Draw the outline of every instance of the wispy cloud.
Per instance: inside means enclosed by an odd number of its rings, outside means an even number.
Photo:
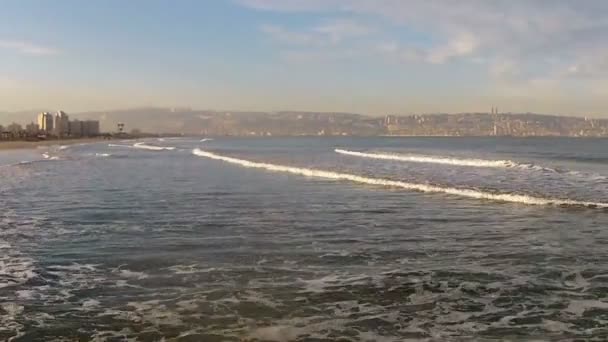
[[[267,34],[276,40],[286,44],[292,44],[303,45],[310,44],[315,42],[315,38],[313,35],[306,33],[290,31],[280,26],[274,25],[264,25],[261,27],[261,31]]]
[[[257,10],[281,12],[307,12],[326,17],[355,18],[370,18],[374,22],[379,23],[376,42],[370,42],[370,49],[401,62],[423,62],[431,64],[441,64],[459,60],[484,61],[480,66],[486,65],[486,73],[492,77],[512,77],[516,65],[518,79],[557,78],[608,78],[608,51],[602,47],[608,46],[608,0],[588,0],[581,2],[566,0],[545,1],[541,0],[519,0],[501,1],[469,0],[455,4],[450,0],[410,0],[406,1],[382,0],[239,0],[241,4]],[[432,44],[420,46],[399,35],[400,30],[422,32]],[[347,25],[337,25],[326,31],[326,39],[341,41],[347,40],[341,32],[350,32]],[[307,31],[319,32],[318,28],[311,28]],[[378,45],[378,40],[391,42]]]
[[[317,25],[307,28],[299,30],[289,29],[276,25],[267,24],[261,27],[262,32],[266,33],[276,40],[282,43],[294,45],[328,46],[342,43],[348,40],[365,36],[374,31],[369,27],[355,21],[356,20],[338,18],[333,20],[325,21]]]
[[[462,33],[455,36],[446,44],[435,48],[429,51],[428,62],[438,64],[444,63],[450,59],[460,57],[473,55],[479,44],[477,37],[470,33]]]
[[[337,19],[322,24],[313,28],[313,31],[325,36],[333,43],[337,43],[346,39],[359,37],[367,35],[373,31],[372,29],[353,20],[347,19]]]
[[[29,42],[22,41],[6,40],[0,40],[0,49],[11,50],[26,55],[43,56],[56,55],[61,52],[57,49],[34,44]]]

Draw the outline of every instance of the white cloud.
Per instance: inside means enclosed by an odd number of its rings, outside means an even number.
[[[539,77],[538,73],[545,72],[544,77],[608,77],[608,63],[600,60],[590,61],[590,56],[597,55],[598,47],[608,46],[608,1],[598,0],[575,1],[571,0],[515,0],[503,1],[469,0],[456,3],[450,0],[239,0],[244,5],[259,10],[284,12],[305,11],[325,16],[356,17],[370,17],[385,27],[377,27],[378,41],[396,41],[379,49],[376,44],[372,48],[400,60],[415,60],[438,64],[464,58],[473,61],[485,61],[490,65],[497,65],[506,59],[517,65],[519,77],[532,79]],[[416,31],[428,37],[432,45],[423,47],[408,45],[412,42],[400,41],[397,36],[399,30]],[[493,76],[510,73],[498,72],[499,65],[486,71]],[[546,62],[548,55],[553,59],[550,63]]]
[[[360,24],[353,20],[345,19],[338,19],[323,24],[313,28],[313,31],[317,32],[325,36],[333,43],[337,43],[345,39],[363,36],[370,34],[372,30],[366,26]]]
[[[306,64],[311,63],[319,63],[336,62],[348,60],[354,58],[360,54],[360,52],[353,50],[345,50],[339,49],[337,50],[289,50],[281,52],[281,58],[286,61],[292,63],[302,63]]]
[[[56,49],[33,44],[28,42],[20,41],[0,40],[0,49],[12,50],[22,54],[30,55],[41,56],[55,55],[60,53],[60,51]]]
[[[301,31],[289,30],[280,26],[267,24],[261,27],[262,32],[266,33],[276,40],[285,44],[300,45],[326,46],[339,44],[346,40],[364,36],[370,33],[372,30],[366,26],[349,19],[334,19]]]
[[[302,45],[314,43],[315,39],[313,35],[305,33],[289,31],[279,26],[273,25],[265,25],[261,27],[261,31],[269,35],[274,39],[283,43],[290,44],[298,44]]]
[[[456,36],[445,45],[436,48],[429,51],[428,62],[435,64],[441,64],[452,58],[472,55],[479,44],[476,37],[469,33],[463,33]]]

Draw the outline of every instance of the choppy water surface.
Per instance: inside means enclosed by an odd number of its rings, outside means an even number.
[[[562,139],[427,138],[251,139],[218,138],[212,140],[174,139],[117,142],[0,153],[0,341],[62,341],[85,340],[110,341],[268,341],[539,340],[608,340],[608,166],[608,140]]]

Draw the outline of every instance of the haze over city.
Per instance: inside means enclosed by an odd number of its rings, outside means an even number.
[[[0,17],[0,113],[60,109],[70,112],[98,111],[142,107],[186,107],[202,109],[262,111],[290,110],[361,113],[375,115],[447,112],[488,112],[493,105],[505,112],[530,112],[608,118],[607,76],[608,68],[608,3],[600,0],[578,1],[465,1],[454,5],[449,1],[335,0],[116,1],[97,2],[20,0],[4,2]]]

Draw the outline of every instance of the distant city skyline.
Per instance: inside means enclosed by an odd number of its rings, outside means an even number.
[[[456,7],[451,1],[337,0],[308,0],[128,1],[112,0],[86,3],[76,0],[47,1],[21,0],[4,2],[0,15],[0,122],[4,112],[60,108],[69,113],[147,107],[188,107],[199,109],[268,111],[291,110],[330,112],[352,112],[373,115],[444,112],[489,112],[493,106],[502,112],[528,112],[608,118],[608,2],[597,0],[580,2],[565,0],[461,1]]]

